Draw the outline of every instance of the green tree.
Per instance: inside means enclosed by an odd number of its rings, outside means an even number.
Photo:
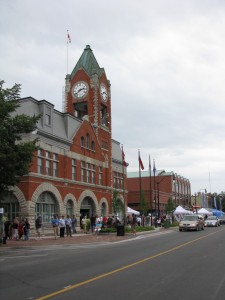
[[[112,204],[112,210],[113,214],[118,215],[119,212],[124,212],[124,210],[121,200],[119,196],[119,193],[116,189],[113,193]]]
[[[172,198],[170,197],[168,200],[166,206],[165,204],[165,209],[166,213],[170,213],[175,210],[176,207],[174,203]]]
[[[148,205],[146,199],[145,201],[144,193],[145,192],[141,191],[141,195],[140,206],[140,211],[142,215],[146,215],[148,210]]]
[[[37,139],[30,141],[23,141],[23,135],[32,132],[35,128],[38,120],[40,119],[40,115],[31,117],[24,114],[16,115],[16,109],[20,106],[18,100],[20,97],[21,84],[16,84],[11,88],[3,89],[4,81],[0,81],[0,194],[8,190],[10,186],[13,186],[20,181],[18,178],[28,173],[30,165],[31,165],[34,152],[38,148],[36,145]]]

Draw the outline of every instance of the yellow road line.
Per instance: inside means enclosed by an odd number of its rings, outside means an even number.
[[[204,236],[202,236],[198,238],[180,245],[167,250],[151,256],[138,261],[127,265],[109,272],[108,272],[92,278],[70,286],[52,293],[42,297],[35,299],[38,300],[43,300],[48,299],[54,296],[67,292],[71,290],[87,284],[93,282],[111,275],[122,271],[130,268],[137,265],[153,259],[166,254],[174,251],[184,247],[202,239],[206,238],[209,236],[221,231],[225,229],[223,229],[216,232],[213,232]]]

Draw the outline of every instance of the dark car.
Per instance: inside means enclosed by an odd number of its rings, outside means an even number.
[[[222,216],[218,218],[220,223],[221,224],[225,224],[225,215]]]

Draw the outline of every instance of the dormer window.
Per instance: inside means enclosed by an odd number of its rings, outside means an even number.
[[[45,119],[45,123],[46,125],[51,126],[51,109],[52,108],[46,107]]]

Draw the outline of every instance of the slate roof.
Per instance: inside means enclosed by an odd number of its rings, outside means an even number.
[[[94,55],[90,46],[88,44],[85,49],[73,70],[71,74],[71,79],[77,71],[81,68],[84,69],[89,76],[93,75],[93,73],[97,73],[99,76],[104,72],[104,68],[100,68],[100,67]]]

